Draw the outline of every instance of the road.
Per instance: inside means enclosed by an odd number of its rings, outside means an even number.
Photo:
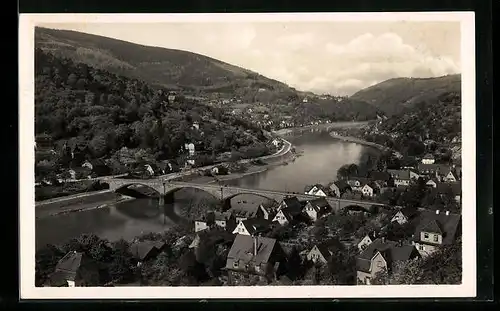
[[[222,163],[201,167],[191,169],[180,172],[178,172],[162,175],[155,177],[156,178],[160,178],[166,181],[193,174],[221,165]],[[38,206],[46,204],[68,200],[78,198],[89,196],[102,193],[109,192],[109,190],[104,190],[104,191],[81,193],[62,197],[56,198],[35,202],[35,206]],[[237,162],[240,163],[248,163],[254,160],[260,159],[263,160],[271,158],[278,157],[290,152],[292,144],[289,142],[281,138],[279,138],[283,143],[281,148],[274,154],[253,159],[244,159]],[[72,180],[67,182],[90,181],[107,180],[111,179],[116,178],[127,176],[127,174],[120,174],[122,175],[102,176],[90,179]]]

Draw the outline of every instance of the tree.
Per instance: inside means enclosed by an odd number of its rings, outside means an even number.
[[[44,247],[40,249],[36,252],[35,273],[35,286],[43,286],[43,285],[53,271],[55,267],[59,260],[66,254],[53,244],[49,244]]]
[[[129,244],[125,240],[121,239],[121,240],[114,242],[112,249],[113,249],[111,257],[112,257],[111,263],[109,265],[109,273],[112,280],[120,282],[125,281],[131,281],[134,277],[134,271],[133,266],[134,260],[132,255],[129,249]]]

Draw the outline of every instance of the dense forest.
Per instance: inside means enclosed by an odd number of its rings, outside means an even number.
[[[406,108],[411,108],[417,103],[435,99],[444,93],[460,93],[461,89],[461,74],[454,74],[441,77],[431,78],[400,78],[390,79],[359,91],[351,96],[350,99],[364,101],[383,111],[388,115],[393,115],[401,113]]]
[[[429,152],[433,153],[444,162],[450,160],[454,153],[459,153],[461,140],[461,97],[460,93],[451,92],[445,93],[434,99],[417,103],[413,107],[404,109],[402,113],[391,117],[377,125],[378,128],[376,132],[372,130],[369,134],[365,135],[366,140],[378,143],[395,149],[409,156],[421,156],[425,153]],[[391,134],[396,136],[390,137]]]
[[[176,159],[185,155],[184,144],[194,143],[197,153],[206,158],[203,162],[209,162],[219,153],[239,150],[243,155],[258,156],[269,152],[262,131],[245,121],[225,114],[222,110],[213,109],[181,96],[169,100],[167,90],[153,87],[142,81],[121,76],[80,63],[75,63],[71,60],[57,57],[36,48],[35,63],[35,112],[36,134],[48,135],[54,142],[56,150],[63,150],[62,146],[72,149],[76,146],[84,146],[85,157],[89,159],[123,157],[123,153],[140,154],[153,160]],[[37,163],[41,160],[55,161],[65,166],[64,153],[58,153],[58,159],[37,158]]]

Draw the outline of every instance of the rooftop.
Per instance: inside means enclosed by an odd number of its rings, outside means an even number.
[[[235,260],[240,261],[244,263],[248,263],[252,261],[256,265],[260,265],[260,264],[269,262],[271,255],[276,244],[277,243],[275,239],[264,237],[256,237],[257,248],[257,253],[258,254],[254,255],[254,237],[251,236],[238,234],[235,239],[229,252],[227,258]]]

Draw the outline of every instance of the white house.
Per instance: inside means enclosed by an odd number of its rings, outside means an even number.
[[[305,188],[305,194],[310,195],[320,196],[325,197],[327,196],[327,192],[326,188],[321,185],[317,184],[317,185],[310,186]]]
[[[199,123],[197,122],[193,122],[192,128],[198,130],[199,130]]]
[[[91,162],[87,160],[85,160],[83,164],[81,166],[85,168],[87,168],[91,170],[93,169],[93,166]]]
[[[275,147],[279,147],[280,143],[280,140],[276,139],[275,138],[272,142],[272,143]]]
[[[147,164],[145,165],[144,166],[146,170],[150,175],[154,175],[155,173],[151,165]]]
[[[184,145],[186,152],[187,150],[190,156],[191,156],[195,154],[195,147],[193,143],[187,143],[189,144],[185,144],[185,147]]]
[[[405,210],[400,210],[391,218],[391,222],[396,222],[401,225],[407,223],[417,215],[417,211],[415,210],[403,209]]]
[[[443,182],[456,182],[458,179],[457,175],[454,171],[454,170],[450,168],[450,170],[445,174],[443,178],[442,177]]]
[[[426,187],[427,186],[435,188],[437,187],[438,181],[435,179],[431,179],[433,178],[429,179],[426,183]]]
[[[366,249],[369,245],[373,243],[373,242],[376,238],[376,232],[372,232],[368,234],[357,244],[359,250],[362,251]]]
[[[370,186],[369,184],[365,184],[361,189],[362,194],[365,196],[367,196],[372,197],[374,194],[374,187]]]
[[[319,199],[312,200],[308,202],[307,203],[304,209],[306,214],[307,214],[312,221],[315,221],[325,215],[329,213],[332,209],[328,202],[325,198],[317,198]]]
[[[251,218],[253,219],[249,219],[242,221],[240,221],[235,228],[232,233],[235,234],[247,235],[252,236],[266,231],[270,229],[271,227],[272,222],[271,221],[260,218]]]
[[[433,155],[431,154],[427,154],[422,158],[421,162],[424,164],[433,164],[435,163],[435,159]]]
[[[278,211],[278,212],[275,216],[272,221],[274,222],[275,221],[279,223],[281,225],[285,225],[289,223],[292,219],[291,215],[282,209]]]

